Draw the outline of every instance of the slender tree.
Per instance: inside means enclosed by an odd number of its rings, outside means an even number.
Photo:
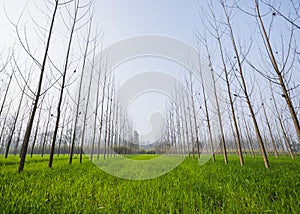
[[[39,99],[41,94],[42,84],[43,82],[46,65],[47,60],[48,58],[48,54],[50,46],[53,29],[59,4],[59,0],[55,0],[54,7],[51,18],[51,21],[48,33],[47,42],[45,48],[45,50],[43,60],[41,64],[40,65],[40,74],[37,89],[37,93],[36,91],[34,100],[33,104],[33,107],[30,114],[25,133],[21,154],[20,162],[18,170],[20,172],[22,172],[24,168],[26,156],[30,138],[31,133],[34,120],[35,116],[38,106]],[[24,49],[28,51],[25,45],[21,42]],[[38,62],[38,60],[37,59],[33,57],[34,62]],[[18,33],[18,27],[16,24],[17,31]],[[29,54],[31,56],[32,56],[30,52]]]
[[[272,98],[275,109],[277,116],[277,118],[279,122],[280,127],[282,131],[283,136],[286,147],[289,152],[292,159],[294,160],[294,155],[290,144],[289,139],[284,126],[282,117],[279,111],[278,106],[276,102],[273,89],[271,84],[270,82],[271,94]]]
[[[263,158],[266,169],[269,169],[270,167],[269,163],[264,144],[258,125],[257,121],[249,95],[245,79],[244,77],[242,63],[239,51],[238,50],[235,37],[234,35],[230,17],[226,8],[224,0],[221,0],[221,4],[226,18],[226,21],[230,36],[232,45],[237,62],[238,70],[241,82],[242,90],[245,96],[248,107],[252,118],[257,138]]]
[[[45,98],[45,96],[43,96],[41,102],[41,104],[38,115],[38,118],[35,130],[34,137],[32,144],[31,152],[30,156],[32,157],[34,152],[34,149],[37,139],[39,128],[41,118],[42,108],[42,104]]]
[[[232,134],[235,136],[235,140],[237,147],[238,154],[240,162],[240,165],[242,166],[244,165],[244,161],[242,151],[240,133],[237,122],[236,113],[234,107],[232,94],[231,84],[229,76],[229,72],[227,68],[226,59],[223,46],[222,39],[222,38],[224,34],[219,25],[220,21],[216,18],[216,13],[213,9],[213,5],[211,0],[210,2],[209,7],[209,13],[210,13],[207,18],[212,18],[212,21],[211,26],[213,30],[211,34],[217,41],[220,56],[224,73],[227,90],[229,101],[230,109],[232,117],[234,129],[235,132]]]
[[[6,159],[8,156],[9,151],[11,143],[12,143],[12,140],[15,133],[16,127],[19,117],[19,115],[21,111],[22,102],[24,97],[26,85],[25,84],[23,88],[22,88],[20,101],[19,102],[16,113],[14,117],[14,121],[11,128],[9,137],[7,141],[5,156]]]
[[[216,81],[214,72],[215,72],[213,68],[211,57],[211,55],[208,48],[207,42],[205,42],[206,49],[208,57],[209,63],[211,69],[210,70],[212,78],[213,84],[213,89],[214,93],[215,101],[218,117],[219,127],[220,127],[221,141],[223,151],[224,161],[226,165],[228,162],[226,147],[225,138],[223,127],[223,123],[222,120],[220,107],[219,102],[218,94],[216,85]]]
[[[13,99],[9,102],[9,103],[7,112],[4,118],[4,119],[1,130],[0,135],[0,140],[1,146],[0,150],[1,149],[4,147],[5,137],[4,135],[5,129],[7,125],[7,117],[8,119],[10,109]]]
[[[97,124],[98,112],[99,104],[100,88],[102,69],[102,58],[100,55],[100,61],[97,62],[99,63],[98,72],[97,81],[96,94],[95,109],[94,118],[93,127],[94,125],[92,140],[92,144],[90,157],[90,161],[94,160],[93,159],[95,145],[97,129]]]
[[[268,129],[271,140],[272,146],[273,144],[273,149],[276,159],[278,159],[278,154],[276,146],[275,141],[271,127],[268,116],[266,112],[265,104],[263,103],[262,102],[262,106],[265,119]]]
[[[13,77],[15,71],[13,71],[9,77],[9,80],[5,90],[5,92],[2,102],[0,110],[0,118],[2,113],[2,112],[4,108],[8,92],[12,81],[12,77]]]
[[[203,96],[204,105],[205,115],[205,119],[207,123],[209,139],[210,149],[211,151],[212,161],[215,162],[215,155],[214,151],[213,140],[211,126],[211,120],[209,115],[208,104],[208,98],[206,92],[207,89],[205,87],[204,80],[202,72],[204,72],[201,70],[201,66],[200,64],[199,76],[200,76],[202,92]],[[199,60],[200,62],[200,59]]]
[[[102,90],[101,99],[101,103],[100,120],[100,126],[99,131],[98,146],[97,155],[97,159],[98,161],[100,156],[101,142],[101,138],[103,133],[104,117],[105,116],[104,111],[104,106],[106,91],[106,87],[108,75],[105,68],[104,73],[104,77]],[[100,84],[100,82],[97,83]],[[123,139],[125,139],[124,136]]]
[[[91,31],[91,18],[90,20],[88,30],[87,39],[85,45],[81,70],[80,83],[79,81],[78,95],[76,103],[76,108],[74,124],[73,132],[72,137],[71,148],[70,153],[69,164],[72,164],[74,150],[76,137],[77,133],[77,125],[79,117],[80,111],[81,96],[82,90],[83,80],[86,68],[86,64],[89,52],[90,37]],[[77,4],[77,11],[79,8],[79,1]]]
[[[300,142],[300,126],[294,106],[288,90],[288,88],[284,79],[284,75],[286,67],[287,60],[289,56],[289,52],[287,55],[287,58],[281,69],[280,68],[277,61],[275,57],[274,51],[270,41],[271,38],[268,34],[264,24],[260,10],[260,5],[258,0],[254,0],[254,2],[256,10],[256,15],[259,25],[261,32],[261,33],[266,50],[268,54],[268,57],[273,67],[274,72],[277,77],[277,80],[281,88],[282,93],[287,105],[293,122],[296,133],[298,138],[298,142]],[[292,50],[291,49],[291,41],[289,41],[288,47],[288,51]],[[296,23],[288,20],[294,27]],[[293,29],[291,33],[291,39],[293,36]],[[295,26],[298,27],[300,26]]]
[[[86,98],[85,100],[86,102],[83,121],[83,128],[81,137],[80,156],[80,163],[82,163],[83,149],[84,144],[86,127],[87,123],[88,109],[90,104],[90,100],[91,88],[93,78],[95,62],[97,43],[97,42],[98,41],[94,40],[93,54],[92,59],[92,63],[90,72],[88,88]],[[92,22],[92,18],[91,18],[89,23],[87,42],[88,43],[90,39],[90,34]],[[88,47],[88,44],[87,45]]]
[[[49,137],[50,132],[49,129],[50,131],[50,126],[52,114],[51,112],[52,108],[52,102],[51,105],[48,111],[48,118],[46,122],[45,120],[45,124],[44,127],[45,127],[43,135],[42,148],[41,155],[43,158],[44,154],[45,148],[47,141]]]
[[[78,15],[80,7],[80,5],[79,0],[73,0],[74,6],[74,13],[72,17],[72,26],[71,26],[69,38],[67,50],[62,75],[62,80],[59,97],[58,103],[56,116],[56,120],[52,141],[50,154],[50,158],[48,164],[49,168],[52,168],[53,159],[55,146],[57,138],[58,131],[61,114],[61,110],[63,101],[64,94],[64,90],[66,86],[66,81],[67,73],[69,65],[70,55],[72,47],[74,32],[75,34],[75,27],[78,22]]]

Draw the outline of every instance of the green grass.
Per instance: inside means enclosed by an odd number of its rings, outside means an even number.
[[[136,160],[147,160],[154,159],[159,157],[159,155],[155,154],[138,154],[136,155],[127,155],[126,158]]]
[[[0,155],[0,212],[5,213],[218,213],[222,212],[227,213],[300,213],[300,159],[298,155],[293,162],[289,157],[282,157],[278,160],[270,156],[271,171],[265,170],[261,156],[253,157],[245,156],[245,167],[240,167],[238,157],[229,155],[229,165],[224,164],[221,156],[217,156],[217,162],[213,163],[210,161],[203,165],[199,165],[197,159],[187,159],[178,167],[166,175],[154,179],[139,181],[134,181],[117,178],[102,171],[85,158],[83,163],[79,165],[79,158],[75,157],[72,165],[68,165],[68,156],[55,157],[52,170],[47,167],[48,156],[43,158],[36,156],[32,158],[28,157],[25,170],[22,174],[17,173],[18,163],[18,157],[11,156],[7,159]]]

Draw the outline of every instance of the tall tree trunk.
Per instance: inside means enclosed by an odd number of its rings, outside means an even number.
[[[108,152],[109,152],[108,156],[111,156],[111,149],[112,145],[111,144],[111,140],[113,133],[113,120],[114,122],[113,114],[114,116],[113,111],[113,101],[115,92],[114,87],[114,77],[113,79],[111,91],[111,97],[109,99],[110,104],[109,105],[109,110],[108,127],[108,140],[107,138]]]
[[[193,125],[191,111],[190,106],[189,97],[188,95],[186,96],[187,100],[187,105],[188,113],[189,121],[189,125],[190,129],[189,127],[191,137],[192,151],[193,159],[195,156],[195,145],[194,138],[193,129]]]
[[[198,160],[200,160],[200,145],[198,133],[198,128],[196,114],[195,104],[194,97],[194,91],[192,81],[192,76],[191,71],[189,76],[190,78],[190,84],[191,102],[193,114],[193,119],[195,131],[195,137],[196,141],[197,151]]]
[[[286,155],[286,152],[283,144],[282,139],[280,132],[280,127],[278,125],[276,120],[275,119],[276,124],[277,136],[277,140],[280,144],[281,149],[281,153],[282,155]]]
[[[5,90],[5,93],[3,98],[2,103],[0,110],[0,116],[1,118],[2,111],[3,111],[6,100],[10,85],[11,85],[12,77],[14,73],[14,71],[13,71],[9,78],[9,81],[7,86]]]
[[[233,118],[229,117],[230,121],[233,120],[233,124],[232,126],[232,121],[230,124],[234,138],[234,140],[237,150],[240,162],[240,165],[243,166],[244,162],[241,145],[241,141],[239,129],[237,123],[236,115],[233,102],[229,77],[229,73],[227,67],[225,59],[225,55],[221,38],[223,34],[225,34],[224,30],[220,30],[220,23],[224,22],[220,20],[217,20],[216,14],[213,9],[214,7],[211,0],[210,5],[210,12],[209,19],[212,19],[211,26],[213,28],[212,35],[217,41],[220,56],[223,69],[225,77],[225,79],[227,90],[229,100],[230,110],[232,117]],[[221,2],[221,4],[224,3],[225,2]]]
[[[56,121],[53,135],[50,153],[50,159],[49,157],[48,167],[51,168],[52,168],[54,153],[57,136],[59,126],[61,111],[63,100],[63,95],[65,87],[66,77],[67,72],[69,65],[69,58],[71,50],[72,43],[73,41],[73,37],[75,30],[75,26],[77,22],[77,16],[79,8],[79,1],[75,0],[74,0],[75,8],[72,26],[71,29],[70,34],[67,51],[65,60],[64,69],[62,75],[62,80],[59,98],[57,109],[56,117]]]
[[[21,157],[19,165],[18,172],[22,172],[24,168],[27,151],[31,133],[34,120],[37,109],[40,96],[41,92],[43,79],[47,60],[48,56],[48,54],[54,23],[59,3],[59,0],[55,0],[55,4],[49,31],[45,53],[43,59],[43,63],[42,63],[40,75],[38,84],[37,93],[36,92],[34,103],[27,126],[24,138],[23,143],[21,154]]]
[[[188,119],[186,111],[187,107],[186,105],[186,101],[185,99],[186,97],[183,93],[182,97],[182,101],[183,105],[182,113],[184,114],[184,119],[183,119],[185,123],[186,139],[188,154],[189,159],[190,157],[190,141],[189,132]]]
[[[20,113],[23,100],[25,92],[26,85],[26,83],[22,89],[22,93],[21,96],[17,110],[17,113],[16,113],[12,127],[12,129],[8,140],[5,154],[5,158],[9,157],[8,156],[9,151],[12,140],[12,138],[13,138],[17,123],[18,119]]]
[[[79,114],[79,108],[81,100],[81,92],[83,80],[86,63],[89,47],[90,30],[90,26],[89,24],[88,34],[88,38],[86,43],[85,48],[83,59],[83,64],[82,64],[80,81],[79,85],[78,94],[76,106],[76,110],[75,117],[73,133],[71,146],[70,153],[69,164],[72,164],[73,155],[74,151],[76,136],[77,130],[77,126]],[[92,22],[88,23],[91,24],[91,23]]]
[[[175,120],[176,124],[177,132],[178,145],[178,149],[179,155],[182,154],[181,146],[182,138],[181,131],[180,122],[181,122],[178,103],[177,101],[179,100],[175,98],[176,102],[175,108],[176,122]]]
[[[51,114],[52,104],[49,110],[48,117],[48,119],[46,125],[46,127],[44,133],[44,137],[42,147],[42,158],[44,155],[45,146],[47,142],[49,135],[48,137],[49,133],[49,129],[51,128],[49,128],[51,116]]]
[[[119,114],[119,109],[120,105],[119,100],[116,96],[115,98],[116,102],[115,100],[114,111],[115,115],[114,118],[115,116],[114,131],[114,136],[113,147],[115,150],[114,156],[118,153],[117,151],[119,150],[118,145],[118,139],[119,129],[118,131],[120,115]]]
[[[110,91],[109,86],[108,84],[107,92],[108,90],[107,95],[106,107],[105,114],[105,124],[104,141],[104,159],[106,158],[107,146],[108,141],[107,140],[109,132],[109,125],[108,127],[109,121],[108,122],[109,118],[109,111],[110,95]],[[110,79],[109,81],[109,84],[111,83]]]
[[[60,154],[61,146],[63,135],[65,125],[67,110],[67,109],[66,107],[63,119],[63,124],[61,128],[61,132],[60,135],[58,148],[57,152],[57,156],[61,155]]]
[[[209,136],[210,149],[211,151],[212,161],[215,162],[215,156],[213,142],[211,127],[210,119],[209,114],[207,100],[209,99],[206,96],[205,88],[204,83],[203,75],[202,74],[202,70],[200,70],[199,73],[200,74],[202,90],[204,102],[205,114],[205,116],[208,128],[209,134],[208,132]]]
[[[94,122],[94,127],[92,139],[92,145],[90,157],[90,161],[94,160],[93,159],[95,144],[96,139],[97,125],[98,110],[99,106],[99,94],[100,88],[101,74],[101,70],[102,69],[98,70],[97,88],[96,97],[95,107]]]
[[[255,156],[255,153],[253,147],[253,142],[251,136],[249,127],[247,122],[245,116],[244,112],[242,110],[242,115],[244,124],[245,126],[247,138],[249,145],[251,154],[254,156]]]
[[[6,125],[6,123],[9,113],[11,105],[13,100],[11,100],[8,106],[8,109],[6,114],[4,118],[3,125],[1,130],[0,137],[1,149],[4,148],[4,144],[5,140],[3,139],[6,137],[3,137]]]
[[[23,112],[23,118],[22,116],[20,127],[18,132],[18,136],[16,141],[15,152],[15,156],[17,154],[17,150],[19,145],[19,142],[21,138],[22,129],[23,127],[25,114]],[[18,154],[21,155],[21,153]]]
[[[41,108],[39,110],[38,118],[36,127],[34,135],[34,138],[32,144],[31,152],[30,156],[32,157],[33,156],[34,148],[36,143],[39,127],[40,121],[42,109],[42,105]],[[42,104],[43,102],[43,101],[45,97],[44,95],[41,102]]]
[[[225,137],[223,128],[223,124],[220,110],[219,101],[216,86],[214,73],[213,69],[211,69],[212,81],[213,79],[214,94],[216,102],[217,111],[218,117],[219,127],[220,125],[221,141],[222,147],[224,159],[225,164],[228,164],[227,152],[226,149]],[[211,62],[210,64],[212,65]]]
[[[186,144],[188,141],[186,134],[186,126],[187,124],[185,120],[185,113],[184,100],[183,100],[185,96],[179,91],[178,92],[178,96],[176,96],[176,101],[178,104],[180,121],[181,133],[181,139],[182,153],[185,157],[187,153],[188,152],[186,148]],[[178,90],[180,90],[179,88]]]
[[[264,103],[262,103],[262,106],[265,118],[267,125],[271,140],[272,145],[273,145],[274,154],[277,160],[278,158],[278,154],[277,149],[274,138],[270,124],[266,111]]]
[[[226,18],[227,24],[229,31],[232,44],[235,55],[237,62],[239,72],[243,90],[248,106],[253,122],[256,134],[260,148],[263,158],[266,169],[269,169],[270,167],[268,159],[263,141],[261,135],[256,118],[252,105],[250,100],[249,95],[244,77],[243,72],[241,61],[237,48],[234,35],[233,33],[232,26],[230,20],[230,18],[226,9],[225,6],[224,0],[221,1],[222,5]]]
[[[281,128],[284,139],[284,141],[286,145],[286,147],[289,152],[292,159],[293,160],[294,160],[294,156],[289,140],[285,129],[283,123],[282,118],[279,111],[278,106],[277,106],[274,94],[271,84],[270,82],[271,92],[271,94],[273,101],[276,113],[277,113],[277,117],[279,122],[280,128]]]
[[[242,151],[241,144],[241,140],[239,131],[237,123],[236,115],[233,102],[230,84],[229,77],[225,60],[223,50],[221,39],[221,38],[218,31],[217,32],[216,31],[217,35],[218,44],[222,62],[224,72],[225,76],[226,83],[229,100],[233,122],[234,127],[235,131],[235,142],[237,143],[238,157],[239,155],[240,165],[242,166],[244,165],[244,161]]]
[[[264,40],[265,46],[267,50],[269,58],[272,64],[274,70],[278,78],[284,98],[288,107],[294,126],[298,139],[299,144],[300,142],[300,125],[291,99],[284,81],[284,77],[283,77],[276,60],[274,56],[273,50],[270,42],[270,38],[269,38],[264,25],[260,12],[259,4],[258,0],[254,0],[256,11],[257,17],[262,34]]]
[[[100,156],[101,140],[102,133],[103,129],[104,111],[104,107],[105,95],[106,94],[105,91],[106,86],[107,82],[107,75],[108,75],[105,71],[104,76],[104,81],[102,90],[101,107],[100,124],[99,136],[98,143],[97,156],[97,160],[99,160]],[[100,83],[101,82],[98,82],[98,86]]]

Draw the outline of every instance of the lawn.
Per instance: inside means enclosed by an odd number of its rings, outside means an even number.
[[[0,212],[5,213],[214,213],[300,213],[300,155],[293,162],[288,156],[282,157],[278,160],[270,156],[271,171],[266,170],[260,156],[253,157],[245,155],[245,166],[240,168],[238,158],[234,155],[229,156],[229,164],[225,165],[222,160],[222,156],[217,156],[216,164],[210,161],[200,166],[196,158],[187,159],[177,168],[165,175],[152,179],[137,181],[118,178],[104,172],[85,158],[82,164],[79,163],[79,157],[75,156],[72,166],[68,164],[68,156],[55,156],[52,170],[47,167],[48,157],[33,156],[33,158],[27,157],[24,173],[17,173],[18,163],[18,158],[12,155],[7,159],[0,155]],[[154,155],[141,155],[127,157],[138,160],[152,159],[158,157]]]

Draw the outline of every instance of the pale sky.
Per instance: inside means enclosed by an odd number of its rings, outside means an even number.
[[[197,0],[182,1],[178,0],[154,0],[150,1],[130,0],[126,1],[122,0],[116,0],[112,1],[104,0],[97,0],[95,6],[95,27],[104,32],[104,48],[118,41],[135,36],[146,35],[162,35],[167,36],[181,40],[186,43],[192,44],[195,39],[193,35],[196,28],[197,19],[199,19],[199,5]],[[136,98],[130,107],[129,111],[132,115],[134,122],[134,128],[138,130],[140,134],[149,134],[152,127],[159,124],[151,124],[151,115],[159,112],[164,113],[166,99],[161,94],[153,92],[148,93]],[[16,22],[20,14],[28,1],[22,0],[0,0],[1,9],[0,18],[0,32],[1,38],[0,47],[7,47],[15,41],[15,34],[13,26],[9,23],[5,14],[5,10],[12,21]],[[182,68],[167,61],[153,63],[153,59],[137,59],[135,63],[126,63],[116,69],[121,71],[121,82],[136,74],[146,71],[158,71],[166,72],[175,70],[180,72]],[[29,1],[24,17],[31,14],[42,22],[42,15],[37,15],[39,12],[33,3],[39,1]],[[34,32],[28,31],[29,35]]]
[[[97,25],[105,34],[105,40],[108,45],[120,40],[133,36],[148,34],[160,34],[178,38],[191,43],[194,39],[192,35],[195,28],[198,17],[199,10],[198,1],[196,0],[183,1],[179,0],[153,0],[149,1],[131,0],[115,0],[111,1],[105,0],[96,0],[95,13],[95,18]],[[13,29],[8,24],[4,11],[4,5],[8,14],[15,21],[28,1],[24,0],[0,0],[1,9],[0,14],[0,29],[1,35],[8,39],[9,29]],[[33,13],[35,12],[32,6],[28,9]]]

